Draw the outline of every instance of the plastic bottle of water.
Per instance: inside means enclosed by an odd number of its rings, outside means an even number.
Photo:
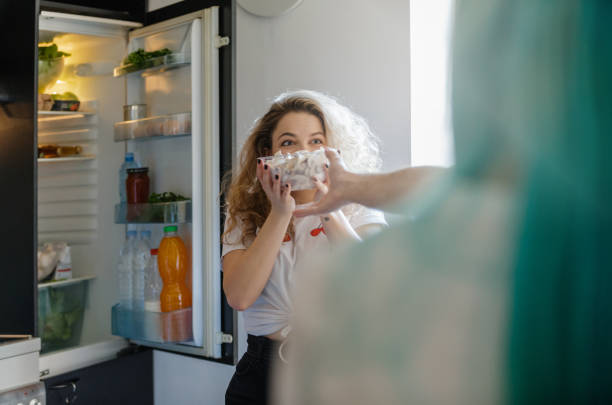
[[[126,152],[125,159],[119,170],[119,191],[120,203],[127,203],[126,189],[127,169],[131,168],[135,168],[139,167],[139,165],[134,158],[134,154],[131,152]]]
[[[151,231],[149,230],[144,230],[140,232],[140,239],[137,241],[134,258],[133,283],[133,300],[135,309],[143,310],[145,301],[145,273],[151,257],[150,251],[151,249],[150,245]]]
[[[151,249],[151,255],[145,274],[145,305],[144,309],[147,311],[157,312],[161,312],[160,299],[160,295],[163,285],[158,269],[157,262],[158,249]]]
[[[120,254],[117,274],[119,298],[120,304],[124,307],[130,309],[132,308],[133,293],[133,272],[135,245],[137,235],[136,231],[131,230],[127,232],[127,237],[122,248],[121,247]]]

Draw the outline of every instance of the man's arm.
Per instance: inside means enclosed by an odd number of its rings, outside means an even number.
[[[349,203],[355,203],[374,208],[381,208],[395,204],[410,196],[411,192],[426,182],[443,173],[445,169],[440,167],[427,166],[406,168],[387,173],[373,174],[358,174],[347,171],[338,153],[326,148],[326,154],[330,162],[328,170],[328,177],[330,185],[329,192],[323,196],[318,202],[311,206],[294,212],[295,216],[319,215],[333,211]]]

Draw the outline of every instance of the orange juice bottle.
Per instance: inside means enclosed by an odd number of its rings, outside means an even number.
[[[158,257],[157,255],[159,273],[163,281],[163,287],[160,296],[161,312],[168,312],[191,307],[192,305],[192,299],[191,292],[186,283],[186,276],[188,264],[187,250],[182,240],[177,234],[177,226],[166,226],[164,229],[164,236],[158,249]]]

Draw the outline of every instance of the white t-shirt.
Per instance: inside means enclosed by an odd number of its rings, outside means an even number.
[[[330,244],[325,233],[319,216],[310,216],[302,218],[294,218],[295,239],[284,241],[281,246],[269,279],[260,295],[252,305],[243,312],[246,329],[247,333],[258,336],[267,335],[277,332],[287,326],[292,309],[292,303],[290,297],[296,268],[299,268],[299,264],[313,258],[313,254],[330,252]],[[376,224],[387,225],[382,212],[377,210],[369,209],[362,209],[356,214],[347,219],[355,230],[361,226],[369,224]],[[222,250],[222,257],[232,251],[247,248],[241,242],[242,231],[239,223],[227,237]],[[301,208],[309,204],[297,206],[297,208]]]

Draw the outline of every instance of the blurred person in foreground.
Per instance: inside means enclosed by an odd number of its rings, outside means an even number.
[[[278,374],[278,404],[604,404],[612,401],[612,119],[612,3],[608,0],[578,1],[508,0],[456,1],[453,55],[453,121],[457,164],[405,207],[408,219],[360,245],[341,252],[300,283],[288,366]]]

